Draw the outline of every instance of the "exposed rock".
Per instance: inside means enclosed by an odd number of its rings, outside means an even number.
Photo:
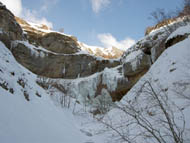
[[[144,38],[140,40],[132,47],[127,51],[124,54],[122,58],[122,59],[126,59],[124,58],[131,53],[140,49],[146,54],[150,55],[151,57],[151,62],[154,63],[157,59],[168,46],[169,45],[165,44],[167,39],[171,33],[177,29],[182,26],[188,25],[190,22],[190,17],[188,16],[184,16],[186,17],[181,17],[174,19],[167,20],[160,23],[153,27],[147,34]]]
[[[37,46],[41,46],[44,48],[53,52],[65,54],[72,54],[80,51],[81,50],[77,42],[77,40],[75,37],[62,34],[58,32],[52,31],[45,25],[35,24],[29,23],[22,19],[18,17],[15,17],[18,23],[22,26],[23,30],[27,33],[27,37],[30,43],[35,45]]]
[[[59,32],[51,31],[47,26],[43,25],[29,23],[22,19],[18,17],[15,17],[17,21],[22,27],[23,29],[27,34],[26,34],[30,43],[35,45],[37,46],[41,46],[49,50],[57,53],[72,54],[80,51],[83,50],[89,53],[90,54],[108,59],[113,59],[121,57],[124,51],[117,48],[118,47],[106,48],[91,46],[89,46],[85,44],[78,41],[76,37],[72,36],[69,36]]]
[[[111,49],[103,49],[79,43],[76,37],[53,31],[50,30],[47,26],[43,25],[29,23],[20,18],[16,17],[17,22],[16,22],[12,13],[2,6],[0,9],[0,16],[2,17],[0,20],[0,27],[2,31],[0,34],[0,39],[6,43],[18,62],[31,71],[36,74],[43,77],[52,78],[53,81],[52,86],[65,94],[73,97],[77,99],[80,98],[80,102],[87,102],[91,105],[96,106],[97,102],[104,100],[104,99],[114,101],[119,101],[135,84],[148,70],[150,67],[167,47],[183,39],[183,37],[177,37],[177,41],[173,39],[166,41],[171,32],[181,25],[186,25],[187,23],[182,20],[176,21],[169,21],[160,25],[155,26],[154,32],[150,29],[147,36],[139,41],[137,43],[124,53],[115,47]],[[22,27],[24,30],[29,42],[23,41],[23,36]],[[170,31],[170,32],[163,28],[164,24],[172,24],[167,27]],[[89,54],[85,54],[80,51],[85,47]],[[110,60],[109,58],[119,58],[122,54],[124,55],[119,59]],[[102,56],[103,58],[97,57],[92,55]],[[19,85],[23,86],[21,81],[19,81]],[[28,97],[26,93],[24,97]],[[42,85],[39,81],[38,83]],[[20,24],[22,28],[19,25]]]
[[[182,26],[178,28],[173,32],[172,32],[168,38],[167,39],[165,43],[166,47],[167,48],[177,43],[186,39],[190,34],[190,24],[186,24],[188,25]]]
[[[127,93],[136,83],[149,69],[151,65],[151,59],[150,55],[145,54],[142,50],[143,49],[139,49],[136,51],[132,51],[134,52],[129,53],[124,57],[123,58],[123,72],[124,76],[128,78],[128,82],[124,84],[123,89],[121,93],[122,94],[117,93],[118,96],[119,94],[119,96],[116,98],[120,100],[123,96],[123,93]],[[119,90],[114,91],[117,92],[121,90]]]
[[[173,38],[168,40],[165,45],[166,45],[166,49],[167,48],[171,46],[174,45],[179,42],[185,40],[188,36],[188,34],[184,34],[186,35],[179,35]]]
[[[72,38],[68,36],[63,35],[58,33],[49,33],[39,38],[39,41],[40,45],[48,50],[58,53],[71,54],[79,52],[80,50],[78,43]]]
[[[135,76],[136,75],[142,72],[143,71],[148,70],[151,64],[150,60],[150,56],[145,54],[142,51],[142,53],[138,55],[133,59],[132,59],[129,61],[124,63],[123,65],[123,69],[125,77]],[[133,54],[132,52],[131,54]]]
[[[17,41],[15,45],[14,43],[14,48],[12,48],[12,52],[18,62],[20,63],[31,71],[38,75],[44,76],[52,78],[62,78],[73,79],[79,77],[83,77],[88,76],[100,71],[104,70],[105,67],[114,67],[120,64],[120,62],[116,60],[111,61],[103,59],[98,59],[92,56],[84,54],[76,54],[70,55],[58,54],[50,52],[48,52],[26,43],[27,42],[19,42]]]
[[[114,102],[116,101],[120,101],[125,94],[131,89],[134,84],[133,80],[129,80],[129,78],[127,78],[123,77],[123,78],[117,81],[117,86],[115,90],[110,92],[110,96],[112,97],[112,101]]]
[[[166,48],[165,45],[165,38],[162,40],[161,40],[157,43],[151,48],[151,61],[153,64],[162,53]]]
[[[0,39],[9,49],[11,46],[11,41],[14,40],[23,40],[24,38],[22,29],[18,23],[16,21],[13,14],[3,5],[1,5],[0,8],[0,32],[1,30],[0,35]]]
[[[165,42],[170,33],[163,30],[158,31],[148,35],[143,39],[139,41],[124,54],[122,58],[122,66],[116,67],[116,73],[120,73],[120,76],[114,76],[114,69],[111,69],[121,64],[118,60],[112,60],[99,59],[93,56],[86,54],[57,54],[58,49],[55,51],[56,53],[46,51],[36,47],[34,52],[26,45],[22,43],[17,44],[16,48],[13,48],[12,50],[17,60],[26,67],[35,73],[47,77],[54,78],[73,79],[63,83],[59,83],[65,88],[65,94],[69,94],[77,98],[80,95],[89,100],[96,99],[105,94],[105,92],[111,96],[113,101],[119,101],[131,88],[148,70],[152,62],[155,62],[156,60],[165,49]],[[47,40],[49,37],[46,37],[43,42],[38,40],[47,35],[46,34],[43,35],[36,40],[42,43],[38,45],[48,45]],[[132,55],[138,50],[142,51],[141,52],[128,60],[131,53]],[[58,34],[56,33],[48,33],[52,39]],[[111,72],[106,72],[104,68],[108,67]],[[84,79],[80,79],[78,82],[78,77],[85,77],[89,80]],[[63,38],[61,34],[59,38]],[[49,51],[53,51],[52,49],[48,49]],[[74,42],[77,39],[73,38]],[[35,37],[37,36],[33,36],[36,42]],[[98,75],[97,72],[101,72]],[[44,55],[42,57],[39,55]],[[33,34],[35,35],[35,31]]]

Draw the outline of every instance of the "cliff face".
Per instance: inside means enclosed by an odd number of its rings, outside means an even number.
[[[22,18],[15,17],[16,21],[20,24],[24,31],[29,43],[19,41],[13,42],[15,48],[12,49],[12,51],[17,60],[33,72],[39,75],[44,76],[51,78],[57,78],[74,79],[78,77],[84,77],[89,76],[97,72],[103,71],[105,67],[115,67],[120,64],[120,60],[110,60],[88,54],[88,52],[82,51],[79,43],[75,37],[73,36],[66,35],[62,33],[56,32],[49,29],[45,26],[26,22]]]
[[[75,37],[50,30],[47,26],[29,23],[13,15],[10,11],[5,8],[5,6],[0,6],[0,16],[2,17],[0,20],[0,39],[10,50],[18,62],[25,67],[37,75],[45,78],[49,78],[53,81],[50,83],[53,89],[61,87],[63,94],[69,95],[83,102],[87,101],[92,105],[96,103],[98,99],[104,98],[105,95],[110,98],[111,97],[112,101],[119,101],[148,70],[150,67],[167,47],[166,45],[166,40],[170,34],[165,29],[161,28],[152,32],[139,41],[119,58],[117,59],[107,59],[103,53],[101,58],[94,55],[92,51],[91,55],[87,45],[87,52],[84,51],[84,44],[82,48],[80,41],[79,43]],[[182,18],[169,25],[170,30],[173,31],[182,25],[188,24]],[[124,53],[116,50],[119,56]],[[41,80],[39,78],[38,83],[43,84]],[[172,43],[171,39],[167,43]],[[102,53],[100,50],[98,56]]]
[[[0,32],[1,30],[0,36],[0,40],[3,41],[6,46],[10,48],[11,46],[11,41],[14,40],[24,40],[23,30],[22,29],[19,24],[15,21],[14,16],[4,5],[0,5]]]
[[[53,31],[52,31],[45,25],[30,23],[29,23],[18,17],[15,17],[16,20],[20,25],[25,32],[25,34],[29,42],[29,43],[33,44],[37,46],[40,46],[44,48],[53,52],[65,54],[72,54],[76,53],[80,51],[80,48],[78,44],[76,39],[74,37],[66,35]]]

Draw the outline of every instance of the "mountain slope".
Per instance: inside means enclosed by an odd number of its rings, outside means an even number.
[[[156,135],[161,142],[173,143],[175,141],[168,122],[169,121],[161,108],[160,103],[164,106],[163,107],[171,121],[177,136],[181,137],[184,143],[189,143],[190,139],[190,122],[189,124],[190,116],[190,62],[189,64],[190,59],[189,54],[190,56],[189,44],[190,46],[190,39],[188,36],[186,39],[181,41],[170,47],[168,47],[151,67],[147,73],[143,76],[123,98],[104,118],[103,122],[108,128],[112,127],[111,132],[115,135],[115,139],[114,137],[111,138],[121,142],[127,142],[128,139],[130,142],[145,143],[150,142],[155,143],[159,141],[155,137]],[[178,29],[179,34],[181,33]]]
[[[32,43],[39,44],[48,49],[51,50],[61,53],[74,53],[78,51],[82,51],[84,53],[94,55],[98,57],[102,57],[108,59],[112,59],[121,57],[121,56],[124,52],[124,51],[116,47],[109,48],[105,48],[96,46],[90,46],[81,42],[78,41],[76,37],[69,35],[68,35],[64,33],[51,30],[45,25],[41,24],[42,25],[29,22],[26,21],[18,17],[15,17],[16,20],[20,25],[25,32],[31,44]],[[52,41],[51,41],[53,44],[48,43],[50,44],[48,46],[43,44],[40,39],[41,39],[41,37],[52,33],[56,33],[54,35],[56,38],[56,35],[62,35],[62,37],[68,37],[64,39],[67,39],[69,44],[70,45],[72,44],[73,46],[69,46],[69,48],[66,48],[68,45],[61,49],[64,45],[64,41],[60,44],[58,49],[56,45],[61,41],[59,41],[56,39],[55,38],[56,42]],[[66,50],[63,49],[68,49]],[[52,46],[49,46],[50,45]],[[76,48],[73,48],[74,47]]]
[[[184,19],[180,18],[170,24],[155,30],[151,32],[126,51],[123,56],[117,59],[105,59],[91,55],[97,52],[105,56],[109,51],[99,50],[99,48],[86,45],[81,46],[75,37],[49,30],[47,27],[30,23],[20,20],[21,27],[16,21],[13,14],[2,5],[0,5],[0,42],[0,62],[0,110],[1,114],[0,123],[0,142],[29,142],[46,143],[51,142],[80,143],[103,143],[101,142],[118,143],[128,142],[137,143],[160,143],[165,142],[170,143],[177,142],[174,137],[178,136],[180,141],[184,139],[184,143],[188,143],[190,134],[189,113],[190,102],[189,104],[190,80],[189,49],[190,41],[189,37],[190,33],[189,28],[190,18]],[[81,50],[81,48],[89,48],[90,54]],[[76,115],[80,115],[81,118],[72,115],[71,112]],[[59,107],[54,106],[53,100],[57,106]],[[166,28],[171,30],[169,33]]]
[[[0,111],[1,115],[0,122],[0,142],[7,143],[13,142],[18,143],[25,143],[23,142],[32,143],[53,143],[51,142],[61,143],[65,142],[68,143],[72,143],[76,142],[83,143],[84,141],[84,137],[77,127],[73,116],[71,112],[66,110],[63,110],[55,106],[51,99],[49,94],[36,83],[36,75],[35,75],[17,63],[10,51],[0,42],[0,91]]]

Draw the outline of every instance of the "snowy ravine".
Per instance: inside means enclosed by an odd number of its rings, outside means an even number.
[[[36,76],[16,62],[10,51],[6,48],[2,42],[0,42],[0,87],[0,138],[0,142],[3,143],[53,143],[84,143],[86,139],[84,134],[82,134],[77,125],[75,118],[69,110],[56,107],[47,93],[41,87],[36,84]],[[27,93],[29,96],[28,98]]]
[[[164,140],[168,143],[174,143],[172,136],[167,127],[167,122],[165,122],[166,119],[161,109],[157,104],[156,100],[154,100],[149,83],[151,85],[158,97],[162,102],[169,115],[175,123],[178,128],[175,128],[176,131],[181,130],[183,134],[183,143],[190,143],[190,77],[190,46],[190,39],[189,37],[184,40],[166,49],[162,55],[158,59],[151,67],[150,69],[137,83],[123,98],[121,101],[116,104],[119,106],[111,110],[104,118],[102,122],[107,123],[104,125],[108,127],[111,125],[117,131],[119,131],[120,135],[116,132],[109,128],[108,131],[111,134],[110,139],[110,143],[121,142],[125,142],[121,136],[122,134],[125,139],[129,139],[132,143],[145,143],[149,142],[154,143],[158,142],[146,129],[139,125],[136,119],[143,119],[143,125],[154,129],[156,135],[160,136],[161,134],[163,140]],[[125,112],[126,110],[130,115]],[[180,33],[178,29],[179,35]]]

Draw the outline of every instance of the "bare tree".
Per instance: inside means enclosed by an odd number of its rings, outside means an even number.
[[[59,83],[59,80],[57,80],[41,76],[39,76],[36,82],[43,88],[49,91],[51,96],[57,96],[53,98],[55,99],[54,100],[60,104],[62,108],[70,108],[71,104],[71,97],[68,93],[67,95],[67,91],[64,87],[64,86]],[[58,94],[60,95],[55,95]]]
[[[167,94],[167,89],[165,89],[158,87],[155,88],[150,81],[145,81],[143,85],[138,90],[134,92],[134,98],[130,99],[126,98],[122,103],[115,105],[115,108],[119,111],[121,111],[124,116],[123,119],[118,121],[117,123],[113,123],[113,121],[108,115],[108,118],[100,121],[102,123],[108,128],[115,132],[120,138],[120,141],[131,143],[141,142],[164,143],[172,142],[177,143],[183,143],[184,141],[185,119],[182,111],[175,103],[171,101]]]
[[[183,0],[182,9],[179,13],[179,14],[177,15],[182,16],[190,15],[190,0]]]
[[[173,31],[171,27],[168,25],[172,22],[175,21],[176,16],[177,18],[177,14],[176,10],[175,12],[166,12],[165,9],[157,9],[151,13],[149,19],[153,20],[156,24],[156,26],[152,27],[152,29],[156,28],[155,29],[162,27],[163,27],[165,31],[169,34]]]
[[[190,14],[190,0],[182,0],[182,2],[181,6],[177,8],[172,11],[166,12],[166,10],[164,9],[157,9],[150,14],[149,19],[153,20],[156,24],[156,25],[152,27],[148,27],[145,34],[147,35],[151,31],[158,28],[163,27],[165,31],[169,34],[179,27],[180,25],[183,26],[185,22],[185,25],[190,22],[188,17]],[[178,23],[178,24],[171,26],[170,25],[171,23],[176,21],[178,18],[182,18],[183,17],[183,21],[184,23]],[[185,19],[184,17],[186,17]]]
[[[36,81],[42,88],[47,89],[51,88],[52,84],[53,84],[53,80],[50,78],[49,78],[42,76],[38,76],[37,81]]]
[[[151,19],[155,21],[157,23],[159,23],[172,18],[174,17],[172,13],[170,12],[171,13],[166,13],[165,9],[157,9],[151,13],[149,19]]]

